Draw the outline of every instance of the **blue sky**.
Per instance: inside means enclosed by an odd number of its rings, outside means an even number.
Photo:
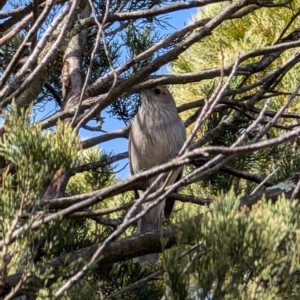
[[[192,17],[192,15],[196,13],[197,9],[189,9],[178,12],[170,13],[169,16],[170,18],[169,23],[177,29],[182,28]],[[101,149],[107,152],[112,152],[115,154],[126,151],[128,146],[128,141],[125,139],[114,139],[116,140],[106,142],[99,145]],[[103,126],[103,130],[107,131],[111,131],[125,127],[124,123],[113,118],[110,118],[109,115],[104,113],[101,117],[105,117],[105,122]],[[124,179],[129,176],[129,170],[128,166],[124,168],[124,166],[128,163],[128,159],[117,162],[116,164],[118,166],[115,171],[121,170],[117,175],[118,178]],[[83,130],[79,133],[83,137],[88,138],[99,135],[99,134]],[[164,73],[162,74],[168,74],[167,66],[163,66],[158,74]],[[175,30],[171,28],[172,33]],[[163,33],[169,33],[167,31]]]

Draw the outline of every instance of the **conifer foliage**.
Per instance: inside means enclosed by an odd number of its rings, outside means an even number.
[[[190,1],[56,0],[38,1],[2,0],[0,6],[0,200],[0,299],[215,299],[299,299],[300,267],[300,219],[299,90],[300,0],[249,0],[229,1],[208,0]],[[118,147],[111,153],[103,151],[106,143],[128,138],[131,122],[141,102],[140,90],[167,85],[176,100],[178,110],[185,124],[188,138],[184,148],[171,160],[127,178],[120,178],[121,160],[128,159],[127,148]],[[167,197],[177,200],[171,219],[164,220],[162,230],[135,235],[139,209],[144,201],[161,202]],[[180,28],[172,27],[172,13],[193,9],[195,15]],[[150,253],[160,253],[160,259],[155,266],[134,264],[132,258]],[[179,166],[184,166],[183,178],[168,187],[163,184],[170,172]],[[158,174],[162,188],[148,185],[148,179]],[[110,131],[107,120],[118,120],[119,128]],[[133,200],[136,190],[151,190],[139,199]],[[166,65],[169,71],[165,76],[159,70]]]

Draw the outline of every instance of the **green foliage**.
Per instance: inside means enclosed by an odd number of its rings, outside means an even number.
[[[202,220],[192,224],[185,221],[181,233],[181,240],[193,240],[193,247],[183,255],[184,245],[179,252],[177,247],[169,251],[169,255],[164,255],[169,291],[168,299],[204,299],[210,294],[216,299],[250,299],[251,294],[256,294],[259,299],[298,299],[300,295],[298,290],[300,265],[299,256],[299,236],[300,230],[299,206],[296,202],[288,203],[286,199],[282,199],[275,204],[262,201],[251,212],[245,211],[239,211],[237,197],[231,192],[226,195],[221,195],[214,203],[210,210],[204,214]],[[181,254],[182,258],[178,259]]]
[[[43,132],[38,124],[30,124],[29,111],[24,109],[18,110],[14,103],[10,112],[6,113],[4,128],[5,132],[3,138],[0,142],[0,154],[4,157],[6,161],[14,165],[15,171],[15,175],[5,172],[2,177],[1,200],[1,216],[9,214],[13,217],[17,210],[35,206],[39,204],[41,194],[47,186],[57,170],[62,167],[68,167],[75,158],[80,147],[78,137],[68,125],[58,122],[56,133]]]
[[[94,270],[87,275],[85,279],[81,281],[69,291],[67,293],[63,299],[73,300],[82,299],[82,295],[84,295],[85,299],[97,299],[100,297],[105,298],[105,296],[120,290],[131,284],[140,280],[154,272],[157,268],[148,268],[150,267],[141,268],[137,265],[135,265],[130,262],[121,263],[115,264],[111,266]],[[152,283],[143,285],[143,286],[129,291],[122,296],[121,299],[128,300],[132,299],[137,300],[149,299],[152,300],[160,299],[163,295],[163,282],[160,280],[156,280]]]
[[[166,252],[164,264],[167,271],[166,281],[168,288],[168,299],[206,299],[210,296],[214,299],[299,299],[299,293],[299,218],[299,206],[282,198],[276,205],[262,201],[250,212],[238,210],[239,194],[250,194],[257,185],[247,180],[221,172],[216,172],[185,188],[181,192],[191,195],[214,199],[215,201],[209,212],[204,213],[202,221],[195,224],[186,224],[181,237],[183,243],[179,247]],[[272,45],[297,28],[297,22],[288,23],[293,15],[298,9],[299,1],[293,1],[287,6],[272,9],[262,8],[242,18],[230,20],[223,23],[200,43],[194,45],[170,65],[173,74],[182,74],[221,66],[221,50],[224,56],[226,65],[234,62],[238,54]],[[264,149],[250,154],[240,155],[226,165],[263,178],[276,171],[271,180],[275,182],[282,182],[300,169],[298,150],[298,141]],[[189,84],[177,85],[172,88],[177,103],[182,104],[209,97],[213,94],[217,84],[217,78]],[[248,116],[244,116],[225,128],[221,134],[215,135],[209,140],[208,145],[231,146],[257,115],[248,111]],[[299,64],[285,75],[276,87],[276,91],[284,92],[279,96],[272,96],[268,109],[277,111],[287,99],[285,92],[292,92],[296,85]],[[247,76],[236,76],[230,84],[228,91],[255,82],[287,60],[296,50],[292,49],[284,52],[267,68],[261,72]],[[236,111],[229,106],[212,114],[205,122],[195,139],[199,139]],[[195,19],[214,16],[229,4],[223,3],[209,6],[199,10]],[[244,104],[256,90],[243,93],[231,98]],[[284,130],[272,127],[265,136],[266,140],[283,134]],[[248,135],[242,144],[248,144],[259,131],[259,127]],[[287,111],[298,111],[299,101],[296,97]],[[190,110],[181,114],[185,118],[191,116],[195,111]],[[244,64],[258,62],[260,58],[248,59]],[[254,107],[259,110],[265,104],[264,99]],[[186,239],[192,240],[193,244],[189,247],[183,245]],[[281,119],[279,124],[290,125],[289,119]],[[195,167],[187,166],[185,172],[190,172]],[[261,124],[268,122],[270,118],[264,117]]]
[[[100,189],[109,185],[116,181],[113,168],[109,164],[104,167],[92,168],[88,171],[78,173],[71,177],[68,184],[67,188],[67,192],[73,195],[89,192]],[[110,156],[104,153],[98,147],[94,147],[80,152],[75,164],[73,165],[75,168],[78,166],[89,164],[103,160],[104,160]]]
[[[102,76],[109,71],[110,67],[109,61],[106,55],[105,49],[104,48],[102,44],[100,44],[98,49],[95,55],[95,58],[93,62],[93,66],[91,76],[91,81],[95,81],[98,78]],[[119,43],[115,42],[116,41],[112,41],[107,45],[110,55],[110,59],[114,64],[117,59],[118,59],[120,54],[119,51],[120,47]],[[90,56],[86,54],[83,58],[83,68],[87,69],[90,63]],[[87,53],[89,53],[93,51],[94,45],[94,40],[92,39],[87,41]]]
[[[8,244],[3,249],[3,254],[6,258],[5,265],[1,271],[1,277],[11,273],[21,268],[35,272],[35,280],[39,281],[36,285],[36,291],[43,282],[52,276],[53,270],[49,269],[42,271],[38,271],[35,264],[39,261],[43,251],[46,260],[54,256],[58,241],[57,236],[52,232],[60,222],[60,217],[47,226],[41,226],[36,230],[31,232],[31,226],[35,219],[31,213],[41,209],[43,205],[41,198],[57,170],[61,168],[68,168],[77,155],[80,145],[77,135],[69,125],[58,122],[55,134],[43,132],[39,125],[30,123],[30,109],[18,109],[14,103],[9,112],[5,113],[4,133],[0,145],[0,153],[12,167],[2,173],[0,193],[0,230],[1,240]],[[17,241],[12,244],[12,233],[16,226],[22,229],[23,233],[17,237]]]
[[[293,1],[287,6],[282,6],[274,8],[263,8],[255,11],[242,18],[233,19],[224,22],[214,30],[212,35],[207,36],[201,42],[195,44],[176,60],[171,63],[170,67],[172,74],[182,74],[221,66],[221,50],[224,57],[224,64],[227,65],[234,62],[239,54],[272,45],[289,34],[298,27],[296,20],[290,21],[299,7],[299,1]],[[295,170],[299,170],[299,162],[291,148],[297,149],[298,141],[294,146],[285,144],[279,147],[266,149],[253,153],[239,156],[226,165],[264,178],[275,170],[277,170],[271,180],[278,182],[291,176]],[[206,197],[214,197],[222,191],[227,193],[233,186],[236,193],[250,193],[255,188],[255,184],[241,178],[218,172],[206,177],[200,182],[193,185],[196,194]],[[216,87],[218,78],[187,84],[173,86],[172,90],[177,103],[181,104],[204,98],[209,98],[213,93]],[[257,115],[248,110],[248,113],[223,129],[221,134],[217,134],[206,144],[210,145],[229,146],[236,140]],[[236,76],[230,84],[229,91],[241,86],[253,83],[260,79],[269,72],[275,69],[293,55],[297,50],[291,49],[282,53],[271,65],[262,71],[248,76]],[[212,114],[205,122],[197,134],[196,139],[200,138],[227,118],[237,111],[229,106]],[[287,92],[292,92],[297,83],[297,75],[299,71],[299,65],[297,65],[284,76],[276,87],[276,91]],[[195,20],[214,16],[223,10],[225,6],[230,5],[229,1],[218,4],[213,4],[198,10]],[[288,98],[285,94],[272,96],[268,109],[277,111]],[[253,94],[256,89],[239,94],[231,99],[244,104],[248,97]],[[284,131],[277,128],[271,128],[267,134],[266,138],[273,138],[281,135]],[[298,111],[299,102],[297,97],[286,111]],[[257,134],[259,130],[253,130],[244,141],[245,145]],[[261,57],[247,59],[243,64],[259,62]],[[289,119],[280,119],[280,125],[291,125]],[[181,114],[186,119],[195,112],[190,110]],[[265,99],[255,105],[255,110],[260,108],[264,105]],[[263,117],[263,124],[269,121],[268,117]]]

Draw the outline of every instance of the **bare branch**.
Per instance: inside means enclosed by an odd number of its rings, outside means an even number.
[[[71,176],[82,172],[88,171],[99,168],[104,167],[111,164],[123,159],[128,158],[128,152],[123,152],[111,157],[107,156],[102,156],[100,160],[96,162],[93,162],[82,165],[75,168],[70,169],[70,171],[69,171]]]

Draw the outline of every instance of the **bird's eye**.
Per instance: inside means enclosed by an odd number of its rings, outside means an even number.
[[[155,90],[154,88],[154,93],[158,95],[162,94],[161,93],[161,90],[157,88]]]

